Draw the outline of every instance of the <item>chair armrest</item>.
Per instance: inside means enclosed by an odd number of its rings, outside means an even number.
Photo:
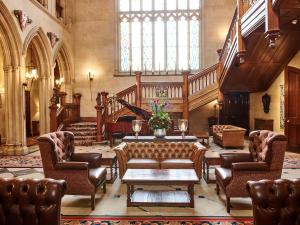
[[[194,163],[194,168],[196,172],[199,179],[201,179],[202,175],[202,164],[204,155],[207,150],[205,147],[198,142],[197,142],[193,144],[193,152],[191,156],[191,159]]]
[[[100,153],[73,153],[71,157],[70,161],[75,162],[88,162],[90,168],[96,168],[101,167],[101,162],[102,154]]]
[[[237,171],[268,171],[269,169],[267,163],[263,162],[241,162],[239,163],[233,163],[232,166],[232,170]]]
[[[124,142],[114,148],[114,150],[116,153],[117,158],[119,165],[119,178],[122,179],[127,169],[127,160],[128,162],[127,153],[127,144]]]
[[[220,154],[221,162],[221,167],[227,168],[231,168],[231,166],[233,163],[244,162],[252,162],[252,158],[250,153],[223,153],[225,154]]]
[[[54,167],[55,169],[60,170],[87,170],[89,168],[89,164],[86,162],[63,162],[61,163],[57,163]]]

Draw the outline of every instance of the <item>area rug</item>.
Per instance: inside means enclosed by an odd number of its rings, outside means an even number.
[[[124,217],[94,216],[62,216],[62,225],[253,225],[253,219],[250,217],[235,217],[237,218],[231,217],[142,217],[131,217],[133,216],[128,217]]]

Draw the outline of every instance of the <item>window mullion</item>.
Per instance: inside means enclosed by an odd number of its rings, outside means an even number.
[[[188,15],[187,20],[187,33],[188,31],[187,40],[187,58],[188,62],[187,60],[188,66],[187,64],[188,70],[192,69],[190,67],[190,19]]]
[[[165,10],[163,19],[164,21],[164,40],[165,38],[164,43],[164,62],[165,60],[164,65],[164,70],[166,73],[167,69],[167,15],[166,11],[167,7],[167,1],[165,0],[164,3]]]
[[[179,48],[178,43],[179,45],[179,40],[178,25],[178,13],[176,13],[176,63],[175,74],[177,70],[178,72],[179,70]]]
[[[141,41],[140,39],[141,43],[141,70],[142,72],[144,68],[145,70],[144,65],[144,46],[143,44],[144,36],[143,32],[144,34],[143,30],[144,32],[144,18],[141,17],[141,22],[140,20],[141,26],[140,24],[141,29],[140,34],[141,32]],[[146,74],[146,71],[145,72]]]

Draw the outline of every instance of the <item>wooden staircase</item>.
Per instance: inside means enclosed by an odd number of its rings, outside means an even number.
[[[220,88],[223,93],[234,92],[256,92],[266,90],[287,64],[295,55],[300,50],[300,14],[299,10],[300,6],[300,2],[293,0],[237,0],[238,4],[225,42],[220,54],[220,73],[219,80]],[[298,24],[291,24],[295,19],[299,21]]]

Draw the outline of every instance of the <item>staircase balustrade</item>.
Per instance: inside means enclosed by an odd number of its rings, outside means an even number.
[[[52,132],[60,130],[62,130],[67,126],[72,123],[79,122],[80,120],[80,104],[81,94],[78,93],[73,95],[73,103],[65,103],[66,95],[68,95],[64,92],[60,92],[56,90],[55,90],[51,99],[51,106],[49,107],[50,111],[50,131]]]

